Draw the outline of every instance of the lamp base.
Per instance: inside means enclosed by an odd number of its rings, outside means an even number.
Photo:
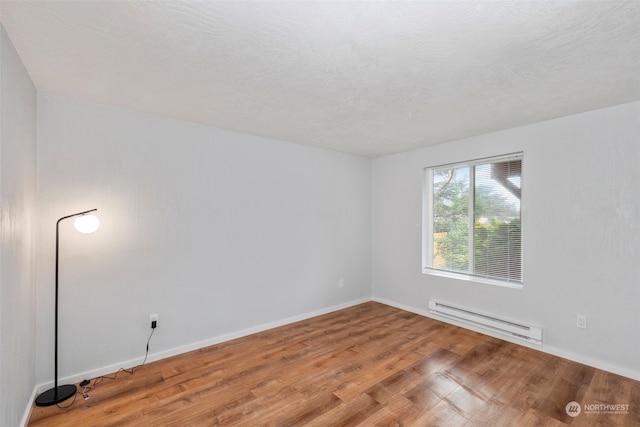
[[[52,388],[44,392],[38,396],[35,400],[36,406],[50,406],[66,400],[70,398],[75,395],[76,391],[76,385],[61,385],[56,388]]]

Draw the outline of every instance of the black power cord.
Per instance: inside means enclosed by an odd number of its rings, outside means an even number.
[[[61,409],[66,409],[70,407],[75,403],[78,393],[76,392],[73,397],[72,402],[65,406],[62,406],[58,403],[56,403],[56,406]]]
[[[57,407],[61,409],[66,409],[72,406],[75,402],[78,394],[82,394],[84,400],[90,399],[88,393],[92,390],[105,379],[115,380],[120,372],[125,372],[133,376],[135,369],[143,366],[146,362],[148,357],[150,340],[153,335],[155,331],[155,321],[151,332],[148,338],[146,345],[146,350],[144,359],[142,363],[133,367],[129,369],[121,368],[115,373],[111,376],[105,375],[88,380],[83,380],[79,385],[84,388],[82,392],[76,392],[72,401],[69,405],[63,406],[56,404]],[[93,379],[93,385],[90,384]]]

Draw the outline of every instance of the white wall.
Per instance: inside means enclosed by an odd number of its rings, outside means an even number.
[[[2,394],[7,395],[7,375],[19,376],[25,391],[11,403],[14,412],[1,411],[13,420],[24,407],[30,384],[50,382],[53,374],[53,284],[55,221],[61,216],[97,206],[102,224],[97,234],[77,235],[70,220],[62,223],[61,262],[61,342],[60,377],[74,379],[100,371],[108,372],[141,359],[148,334],[148,314],[160,313],[159,327],[151,342],[151,353],[160,356],[291,319],[369,298],[373,281],[373,298],[424,314],[430,297],[544,326],[547,351],[640,379],[636,325],[640,324],[640,268],[635,251],[640,243],[640,170],[640,103],[628,104],[373,160],[373,244],[371,238],[371,161],[348,155],[40,94],[38,117],[37,319],[37,373],[33,378],[33,306],[5,296],[9,292],[21,294],[15,298],[32,299],[29,221],[33,216],[34,142],[17,147],[5,135],[17,123],[24,133],[33,132],[35,114],[2,109],[1,172],[3,221],[5,205],[26,212],[15,222],[26,238],[11,243],[3,235],[0,319]],[[524,288],[520,290],[423,275],[421,271],[421,233],[422,179],[423,167],[524,150]],[[5,204],[7,184],[19,182],[23,206]],[[16,101],[29,111],[35,91],[30,85]],[[6,99],[6,36],[3,32],[2,101]],[[23,275],[25,287],[8,287],[8,274]],[[588,315],[588,329],[575,328],[576,313]],[[16,352],[6,350],[5,336],[21,341]],[[20,250],[21,261],[7,269],[6,257]],[[6,361],[10,356],[21,360],[8,372]],[[16,314],[23,319],[19,326],[5,319]],[[338,288],[338,278],[345,278],[345,288]]]
[[[35,306],[34,291],[35,277],[33,251],[33,223],[35,215],[36,187],[36,91],[4,28],[0,25],[0,249],[0,426],[16,426],[20,424],[26,409],[30,406],[30,400],[35,384]]]
[[[371,161],[350,155],[231,132],[185,122],[105,107],[39,94],[38,149],[38,310],[38,382],[52,379],[52,335],[55,221],[61,216],[97,207],[102,227],[92,235],[79,235],[70,220],[61,223],[60,270],[61,343],[60,377],[73,377],[130,361],[142,358],[149,330],[149,313],[159,313],[159,322],[149,350],[154,354],[210,342],[218,337],[369,298],[371,279]],[[343,289],[338,287],[339,278],[346,280]]]
[[[433,298],[544,326],[544,350],[640,379],[640,342],[637,328],[640,324],[640,121],[640,102],[610,108],[475,137],[374,160],[373,166],[373,298],[423,313],[427,312],[427,301]],[[423,167],[509,153],[524,150],[523,181],[523,220],[524,288],[520,290],[421,274],[421,232]],[[588,329],[576,328],[576,314],[588,315]]]

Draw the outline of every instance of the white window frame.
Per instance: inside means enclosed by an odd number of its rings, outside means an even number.
[[[434,226],[433,215],[433,171],[437,169],[467,167],[483,164],[514,160],[522,160],[523,164],[522,168],[524,173],[524,152],[517,152],[508,154],[488,157],[467,161],[431,166],[424,168],[423,192],[423,214],[422,252],[423,256],[422,263],[422,272],[425,274],[456,279],[478,283],[488,284],[518,289],[522,289],[524,284],[524,265],[521,266],[521,282],[513,282],[479,276],[469,273],[454,272],[432,268]],[[469,207],[470,229],[473,230],[474,224],[473,206],[471,202]],[[520,199],[520,220],[522,225],[524,214],[524,200]],[[472,189],[475,185],[475,174],[469,174],[469,185]],[[524,260],[524,240],[521,233],[521,259]],[[470,259],[470,271],[473,271],[473,255]],[[521,188],[524,188],[524,179],[521,175]],[[469,254],[473,252],[471,247]]]

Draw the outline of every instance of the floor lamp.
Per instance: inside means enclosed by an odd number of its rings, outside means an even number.
[[[58,386],[58,279],[59,225],[61,221],[73,217],[77,217],[74,223],[76,229],[80,232],[86,234],[91,233],[97,230],[99,226],[99,221],[94,215],[88,214],[97,210],[97,209],[90,210],[62,217],[56,223],[56,241],[55,264],[55,336],[54,387],[44,392],[37,397],[35,401],[37,406],[50,406],[66,400],[75,395],[76,391],[76,387],[74,384]]]

